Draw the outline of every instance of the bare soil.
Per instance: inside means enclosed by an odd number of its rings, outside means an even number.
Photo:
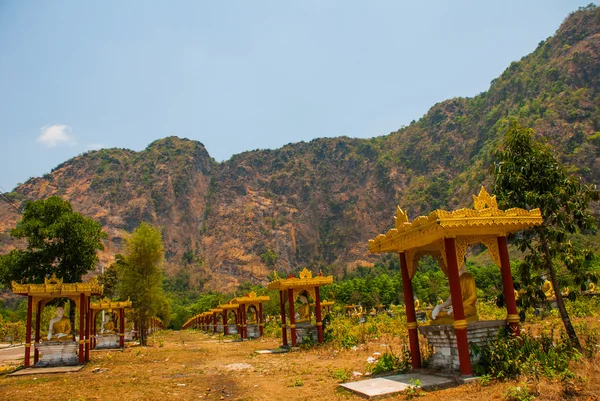
[[[261,400],[363,400],[364,398],[341,389],[338,385],[345,375],[349,380],[366,379],[367,358],[377,352],[383,353],[391,346],[393,350],[399,350],[401,345],[393,340],[380,339],[353,350],[338,351],[327,345],[280,354],[255,354],[256,350],[277,348],[281,341],[269,338],[242,342],[222,342],[219,337],[192,331],[168,331],[150,338],[150,347],[129,346],[123,351],[93,351],[89,362],[80,372],[65,374],[34,375],[17,377],[0,376],[0,400]],[[576,399],[581,400],[597,400],[600,390],[600,357],[592,361],[585,361],[574,367],[577,373],[588,377],[585,381],[572,383],[569,394],[564,392],[566,386],[558,380],[554,382],[543,381],[537,385],[517,382],[493,382],[485,386],[476,383],[423,394],[421,398],[428,400],[503,400],[506,390],[522,385],[540,393],[537,399],[546,400]],[[410,395],[396,395],[378,400],[407,399]],[[11,360],[0,364],[0,371],[10,369]],[[363,373],[354,378],[353,372]]]

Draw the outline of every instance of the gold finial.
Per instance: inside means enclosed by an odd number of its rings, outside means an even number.
[[[474,205],[474,210],[480,210],[488,208],[494,209],[498,209],[496,198],[496,195],[492,196],[487,192],[483,186],[482,186],[478,196],[473,195]]]
[[[398,205],[396,214],[394,218],[395,220],[395,224],[397,229],[400,229],[403,224],[408,222],[408,219],[407,212],[402,210]]]
[[[58,279],[55,273],[53,273],[51,278],[50,279],[46,278],[44,280],[46,285],[51,284],[63,285],[62,284],[63,280],[62,279]]]
[[[305,267],[300,273],[299,275],[300,279],[308,279],[312,278],[312,272],[310,271]]]

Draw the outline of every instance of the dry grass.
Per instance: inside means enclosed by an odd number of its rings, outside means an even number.
[[[327,345],[285,354],[257,355],[254,350],[276,348],[279,343],[277,339],[265,339],[243,342],[220,343],[217,337],[210,337],[201,333],[183,332],[165,332],[155,339],[152,347],[131,346],[122,352],[93,352],[89,363],[80,372],[61,375],[35,375],[19,377],[0,377],[0,399],[5,400],[212,400],[361,400],[364,399],[339,389],[338,384],[341,377],[351,376],[354,371],[365,372],[367,358],[376,351],[383,352],[388,348],[381,345],[389,344],[395,349],[400,349],[399,339],[381,338],[355,350],[337,351]],[[484,387],[473,384],[426,394],[425,400],[501,400],[506,389],[520,384],[516,382],[490,384]],[[594,400],[600,392],[600,366],[598,357],[595,361],[585,361],[575,368],[576,372],[589,378],[587,382],[573,383],[574,399]],[[565,400],[564,385],[559,381],[553,382],[543,381],[536,388],[542,393],[538,399],[553,400]],[[405,398],[396,396],[382,399],[387,400]]]

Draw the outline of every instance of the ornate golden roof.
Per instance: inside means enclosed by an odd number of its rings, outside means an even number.
[[[285,278],[280,278],[275,272],[274,276],[274,280],[269,283],[267,288],[271,290],[301,289],[305,289],[317,287],[333,283],[333,276],[323,276],[321,271],[317,276],[313,277],[312,272],[305,268],[299,273],[299,278],[292,276]]]
[[[103,286],[98,283],[97,278],[92,278],[89,282],[81,283],[63,283],[63,279],[58,279],[54,273],[50,279],[46,278],[44,284],[22,284],[12,281],[12,292],[16,294],[31,296],[42,298],[65,297],[74,296],[82,294],[89,295],[103,295]]]
[[[227,303],[218,305],[217,307],[224,310],[229,310],[238,309],[240,304],[234,303],[234,300],[232,300]]]
[[[104,310],[109,309],[132,308],[132,303],[129,298],[125,301],[112,301],[106,297],[98,302],[91,302],[90,307],[92,309]]]
[[[446,237],[469,236],[502,236],[534,226],[542,224],[543,220],[539,209],[528,210],[513,208],[504,211],[497,208],[496,196],[490,196],[483,186],[478,196],[473,195],[474,209],[465,208],[450,212],[438,209],[426,216],[420,216],[409,222],[407,213],[398,206],[395,218],[395,228],[391,229],[385,234],[380,234],[374,239],[369,241],[369,252],[374,253],[392,252],[396,253],[426,246]]]
[[[253,291],[243,296],[234,298],[232,301],[238,304],[256,304],[268,301],[270,300],[270,296],[257,296],[257,294]]]

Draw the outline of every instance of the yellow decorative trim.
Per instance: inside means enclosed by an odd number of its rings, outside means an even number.
[[[281,326],[282,328],[286,328],[286,324],[282,324]]]
[[[32,344],[30,343],[26,343],[25,346],[26,347],[28,348],[32,346]]]
[[[290,289],[294,289],[294,297],[296,297],[299,292],[303,290],[309,291],[314,299],[314,288],[317,287],[333,283],[333,276],[323,276],[321,272],[318,276],[313,276],[311,272],[305,267],[299,274],[299,277],[291,277],[284,279],[277,276],[268,284],[267,288],[271,290],[277,290],[282,291]]]
[[[106,297],[104,299],[98,302],[92,302],[89,307],[93,310],[119,309],[122,308],[132,308],[132,303],[129,298],[125,301],[113,301]]]
[[[453,322],[453,325],[454,329],[466,329],[468,325],[466,320],[457,320]]]
[[[90,339],[88,339],[84,340],[85,343],[88,344],[90,343]]]
[[[121,337],[124,337],[125,336],[124,332],[123,334],[119,333],[120,338]]]
[[[82,345],[86,342],[83,340],[79,340],[78,343]]]
[[[296,325],[295,324],[291,324],[288,326],[292,329],[295,329],[296,327]]]
[[[62,279],[58,279],[54,273],[50,279],[46,278],[44,280],[44,284],[21,284],[14,281],[12,283],[12,291],[16,294],[35,296],[39,298],[46,298],[69,297],[82,294],[93,295],[102,295],[105,286],[98,284],[98,279],[95,277],[86,283],[63,283]]]
[[[380,253],[389,252],[398,253],[432,244],[441,239],[451,237],[458,238],[466,236],[503,236],[524,229],[542,224],[543,220],[539,209],[528,210],[517,208],[513,208],[503,211],[498,208],[495,196],[490,196],[483,186],[478,196],[474,196],[474,209],[464,208],[450,212],[438,209],[426,216],[420,216],[409,222],[406,213],[398,207],[395,219],[395,228],[390,229],[386,234],[380,234],[369,242],[368,248],[371,253]],[[492,258],[497,263],[499,259],[496,254],[496,248],[490,240],[483,243],[489,248]],[[442,253],[442,257],[446,256]]]
[[[518,323],[520,322],[520,318],[518,314],[508,314],[506,320],[509,323]]]
[[[417,329],[418,327],[418,323],[416,322],[408,322],[406,325],[408,329]]]
[[[321,326],[324,324],[322,322],[318,322],[317,321],[316,326]]]

